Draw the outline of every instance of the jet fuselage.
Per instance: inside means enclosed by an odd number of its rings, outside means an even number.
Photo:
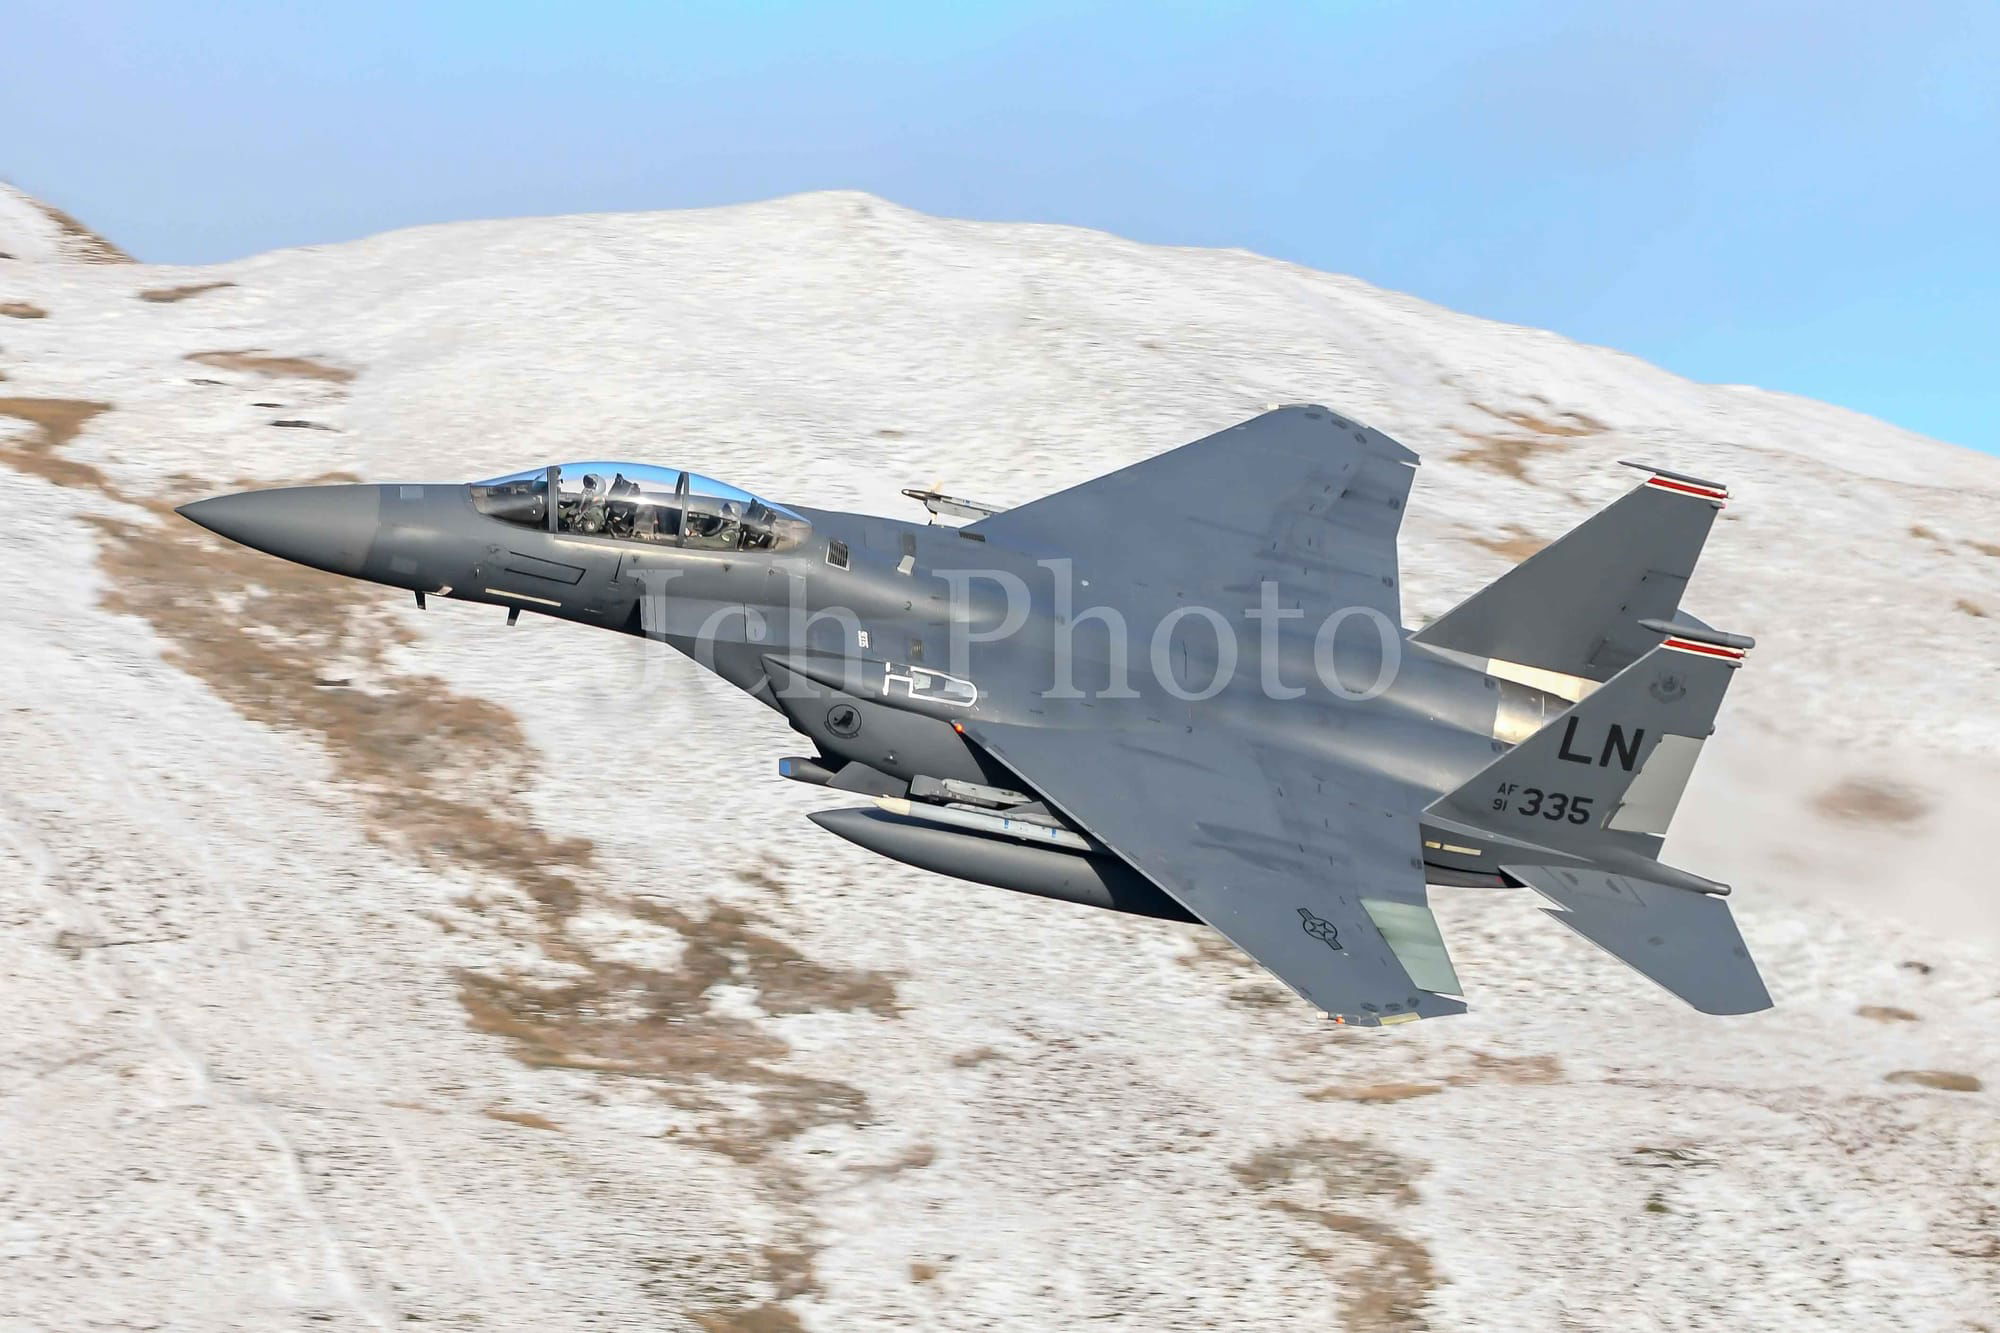
[[[1005,791],[1027,787],[952,725],[975,717],[1041,727],[1188,728],[1222,720],[1282,755],[1363,763],[1406,788],[1417,806],[1453,789],[1567,701],[1485,673],[1479,663],[1411,644],[1402,628],[1357,617],[1329,628],[1251,588],[1238,606],[1198,606],[1171,586],[1107,585],[1060,555],[1011,549],[965,529],[820,509],[772,507],[809,525],[809,534],[781,549],[707,549],[685,542],[570,530],[568,517],[530,523],[481,511],[472,485],[353,484],[247,492],[186,505],[181,513],[222,535],[292,561],[432,597],[475,602],[663,641],[782,714],[816,746],[819,773],[859,764],[840,785],[880,797],[920,780],[972,783]],[[1430,837],[1426,860],[1437,879],[1487,883],[1486,868]],[[891,853],[942,870],[949,859]]]

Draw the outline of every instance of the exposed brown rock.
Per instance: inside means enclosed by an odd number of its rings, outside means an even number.
[[[1548,540],[1540,537],[1517,525],[1508,524],[1506,536],[1478,535],[1469,538],[1473,543],[1517,563],[1537,553],[1550,544]]]
[[[1841,821],[1884,825],[1907,824],[1926,814],[1928,807],[1918,792],[1898,784],[1867,778],[1849,778],[1821,793],[1814,802],[1821,813]]]
[[[1427,1249],[1382,1220],[1351,1210],[1357,1206],[1400,1206],[1415,1202],[1415,1168],[1402,1157],[1365,1143],[1335,1138],[1317,1138],[1260,1153],[1233,1169],[1239,1180],[1269,1206],[1308,1227],[1295,1243],[1302,1254],[1321,1264],[1340,1287],[1345,1328],[1409,1333],[1429,1327],[1422,1309],[1440,1279]],[[1325,1244],[1324,1233],[1333,1233],[1333,1244]]]
[[[129,254],[86,226],[66,211],[39,200],[29,199],[30,203],[59,228],[66,240],[65,257],[75,262],[90,263],[133,263]]]
[[[1607,432],[1608,425],[1583,413],[1550,411],[1545,415],[1521,409],[1499,409],[1474,401],[1471,406],[1513,429],[1481,431],[1456,430],[1473,446],[1452,456],[1456,459],[1517,480],[1526,480],[1526,464],[1539,453],[1552,453],[1568,448],[1571,440]]]
[[[352,382],[357,372],[303,357],[274,355],[251,349],[239,351],[219,351],[188,354],[184,359],[213,367],[275,377],[307,378],[336,383]]]
[[[561,1132],[561,1127],[553,1121],[538,1113],[497,1108],[487,1108],[483,1113],[492,1119],[542,1131]]]
[[[206,292],[235,287],[235,283],[228,281],[207,282],[143,290],[137,294],[140,300],[158,304],[175,303]]]
[[[1972,1093],[1981,1091],[1984,1083],[1977,1076],[1957,1072],[1933,1070],[1898,1070],[1885,1075],[1885,1081],[1894,1084],[1913,1085],[1938,1090]]]
[[[0,458],[15,468],[60,485],[109,491],[108,481],[99,468],[64,457],[58,451],[70,442],[92,418],[111,409],[110,403],[90,400],[22,397],[0,397],[0,416],[30,423],[38,429],[24,440],[0,444]]]
[[[1356,1086],[1327,1088],[1307,1093],[1308,1099],[1318,1101],[1342,1101],[1362,1103],[1384,1103],[1401,1101],[1437,1093],[1443,1091],[1443,1085],[1437,1083],[1389,1082]]]

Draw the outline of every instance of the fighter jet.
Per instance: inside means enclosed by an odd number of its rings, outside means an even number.
[[[186,504],[179,513],[229,539],[319,569],[432,597],[474,602],[664,641],[782,715],[813,748],[777,762],[780,775],[860,799],[808,817],[859,847],[932,872],[1051,899],[1213,928],[1338,1023],[1373,1026],[1465,1012],[1464,991],[1428,900],[1429,885],[1532,889],[1555,919],[1707,1014],[1747,1014],[1771,1003],[1718,884],[1657,857],[1728,685],[1753,643],[1688,616],[1679,605],[1726,488],[1655,466],[1623,497],[1430,624],[1403,628],[1397,539],[1418,456],[1386,435],[1318,405],[1290,405],[1045,498],[1003,509],[921,488],[905,492],[959,527],[780,504],[676,467],[622,462],[562,463],[471,484],[327,485],[243,492]]]

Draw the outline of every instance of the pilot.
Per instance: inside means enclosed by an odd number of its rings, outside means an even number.
[[[576,506],[572,521],[572,530],[580,533],[595,534],[604,528],[606,517],[606,500],[603,480],[596,473],[584,475],[582,482],[582,492]]]
[[[640,486],[620,473],[614,476],[607,495],[605,531],[613,537],[632,537],[640,506],[631,498],[640,495]]]
[[[733,501],[723,501],[714,512],[688,511],[685,521],[688,544],[703,549],[733,549],[737,546],[742,510],[741,506]]]

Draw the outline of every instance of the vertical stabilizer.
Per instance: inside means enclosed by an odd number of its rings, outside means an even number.
[[[1733,675],[1753,642],[1741,636],[1649,620],[1637,624],[1658,645],[1429,808],[1434,815],[1583,858],[1606,856],[1655,859]]]
[[[1627,463],[1651,474],[1645,482],[1413,635],[1417,642],[1487,660],[1489,672],[1573,699],[1628,666],[1657,641],[1641,622],[1674,619],[1710,529],[1729,492],[1721,485],[1642,464]]]

